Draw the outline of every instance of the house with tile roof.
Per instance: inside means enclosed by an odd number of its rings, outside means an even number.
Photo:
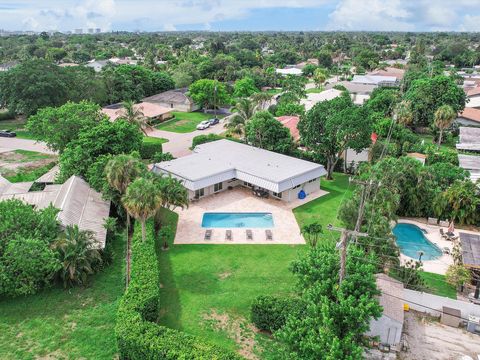
[[[190,112],[200,109],[194,102],[187,94],[188,89],[174,89],[176,90],[171,90],[147,97],[143,99],[143,103],[149,103],[157,105],[166,108],[170,109],[172,111],[186,112]]]
[[[467,126],[480,127],[480,109],[466,107],[463,111],[458,113],[456,121],[456,123],[463,126]]]

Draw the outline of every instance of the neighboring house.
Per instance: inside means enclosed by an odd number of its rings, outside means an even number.
[[[480,86],[477,86],[466,90],[466,93],[468,101],[465,105],[468,108],[480,108]]]
[[[10,183],[5,179],[0,176],[0,201],[11,199],[18,199],[39,209],[43,209],[51,205],[60,210],[57,217],[62,227],[73,225],[78,225],[80,230],[85,230],[92,231],[96,241],[95,248],[103,249],[105,247],[106,235],[106,230],[104,224],[109,215],[110,207],[110,201],[103,200],[102,195],[91,188],[84,180],[79,177],[75,176],[70,177],[64,184],[58,185],[46,185],[43,191],[29,191],[34,182],[14,183]],[[37,182],[44,182],[41,177]]]
[[[402,65],[404,66],[408,64],[408,60],[402,59],[397,59],[393,60],[389,60],[383,61],[385,63],[390,66],[394,66],[396,64]]]
[[[377,274],[376,279],[377,289],[382,292],[379,297],[379,302],[383,309],[382,316],[376,320],[371,320],[370,325],[370,329],[366,335],[372,337],[378,337],[381,344],[389,345],[398,349],[399,351],[398,345],[400,344],[404,320],[404,303],[402,299],[404,294],[404,288],[402,283],[384,274]]]
[[[368,74],[369,75],[379,76],[390,77],[395,77],[400,82],[403,78],[406,70],[393,67],[387,67],[387,68],[374,71]]]
[[[348,81],[342,81],[335,83],[325,85],[326,89],[331,89],[335,86],[340,85],[344,87],[352,94],[370,95],[378,86],[373,84],[367,84],[355,83]]]
[[[306,111],[310,110],[316,104],[323,101],[330,100],[334,99],[342,94],[342,91],[335,89],[331,88],[326,90],[319,93],[308,93],[306,99],[302,99],[301,102],[305,107]]]
[[[301,62],[295,65],[295,67],[299,69],[303,69],[305,66],[309,64],[317,66],[319,65],[319,60],[314,58],[310,58],[312,59],[308,59],[307,61]]]
[[[424,165],[425,165],[426,160],[426,156],[425,154],[417,153],[413,152],[415,153],[407,153],[407,156],[413,158],[417,160]]]
[[[342,157],[344,161],[345,169],[349,168],[350,167],[357,168],[360,163],[369,161],[370,149],[368,148],[362,150],[358,152],[356,150],[348,148],[342,155]]]
[[[101,72],[103,68],[104,67],[108,64],[108,60],[93,60],[89,62],[84,66],[93,68],[95,72]]]
[[[298,68],[294,67],[290,67],[292,68],[276,69],[276,73],[282,75],[286,76],[287,75],[298,75],[296,76],[302,75],[302,70]]]
[[[8,62],[0,64],[0,71],[7,71],[19,64],[19,62],[17,61],[12,61]]]
[[[480,128],[476,127],[460,127],[459,132],[459,141],[456,145],[457,150],[474,151],[480,151]]]
[[[458,156],[459,164],[460,167],[468,171],[469,171],[471,181],[475,182],[480,179],[480,156],[459,154]]]
[[[135,110],[140,109],[143,115],[151,121],[158,121],[162,122],[172,117],[171,109],[152,103],[142,102],[134,105]],[[102,112],[107,115],[108,115],[111,121],[114,121],[118,118],[123,116],[125,112],[124,106],[120,103],[115,104],[111,105],[102,108]]]
[[[353,83],[367,85],[373,85],[381,87],[395,87],[399,86],[399,81],[396,76],[371,75],[354,75],[354,76],[351,82]]]
[[[151,96],[144,98],[142,102],[156,104],[169,109],[173,111],[186,112],[190,112],[200,109],[194,102],[187,94],[187,89],[176,89],[167,91]]]
[[[456,123],[460,125],[469,126],[480,127],[480,109],[466,107],[462,112],[458,113],[456,121]]]
[[[284,126],[289,129],[290,133],[295,141],[298,141],[300,138],[298,127],[298,124],[300,120],[300,116],[281,116],[275,118]]]
[[[138,60],[134,60],[130,58],[119,58],[113,57],[115,58],[110,58],[108,61],[113,64],[120,65],[136,65],[138,64]]]
[[[62,67],[74,67],[79,66],[78,64],[74,63],[62,63],[57,66]]]
[[[242,186],[258,190],[263,190],[273,197],[288,202],[296,199],[303,194],[308,195],[320,190],[320,177],[326,175],[326,171],[322,165],[280,154],[229,140],[220,140],[203,144],[195,147],[192,155],[156,164],[152,167],[154,172],[168,174],[180,180],[188,191],[190,199],[197,199],[238,186]]]

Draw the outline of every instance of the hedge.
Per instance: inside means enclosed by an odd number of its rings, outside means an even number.
[[[132,253],[131,260],[132,264],[130,284],[120,302],[117,315],[117,320],[115,329],[120,358],[132,360],[139,359],[162,359],[175,360],[179,359],[186,360],[192,359],[239,360],[240,356],[218,346],[206,342],[192,335],[162,326],[156,323],[159,311],[159,276],[153,231],[153,225],[150,221],[147,227],[147,239],[142,243],[140,225],[136,224],[132,242]]]
[[[142,159],[152,159],[156,153],[162,153],[162,143],[148,142],[143,141],[141,146],[140,149],[140,155]]]
[[[221,136],[216,134],[210,133],[212,134],[205,135],[201,135],[195,136],[192,140],[192,149],[201,144],[211,142],[218,140],[224,139],[225,138]]]
[[[300,299],[296,298],[281,298],[273,296],[259,296],[253,301],[251,308],[251,320],[255,325],[259,329],[271,332],[278,330],[285,325],[289,314],[296,312],[300,312],[304,309],[304,305]]]

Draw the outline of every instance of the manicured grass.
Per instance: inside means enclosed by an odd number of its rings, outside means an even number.
[[[45,159],[51,158],[52,156],[50,155],[38,152],[25,150],[19,149],[13,151],[15,152],[15,153],[23,156],[23,158],[20,162],[28,162]]]
[[[307,94],[312,93],[320,93],[324,91],[325,90],[324,87],[320,87],[322,88],[310,88],[306,90],[306,92]]]
[[[450,297],[448,298],[456,299],[456,291],[455,287],[445,282],[445,276],[439,274],[427,272],[421,272],[420,274],[424,281],[427,288],[426,292],[441,296]]]
[[[169,131],[179,133],[185,133],[192,132],[196,130],[196,126],[202,121],[210,119],[215,116],[211,114],[207,114],[200,112],[193,112],[189,113],[181,112],[172,112],[174,118],[158,125],[156,128],[160,130]]]
[[[165,143],[169,141],[168,139],[154,137],[150,137],[144,136],[143,139],[143,143],[154,144],[161,144]]]
[[[35,295],[10,299],[0,299],[0,358],[5,360],[14,359],[111,359],[116,358],[116,343],[114,331],[116,313],[119,300],[124,290],[124,235],[116,238],[113,244],[114,255],[113,262],[102,271],[93,277],[89,286],[85,288],[79,287],[65,290],[58,287],[43,291]]]
[[[266,92],[271,95],[276,95],[282,92],[282,89],[280,88],[275,88],[271,89],[268,89]]]

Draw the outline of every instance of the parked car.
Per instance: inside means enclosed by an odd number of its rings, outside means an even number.
[[[210,125],[211,126],[215,125],[219,123],[219,119],[217,118],[213,118],[208,120]]]
[[[205,120],[198,124],[196,128],[198,129],[196,130],[203,130],[207,129],[210,125],[210,121],[209,120]]]
[[[0,137],[16,137],[16,133],[12,131],[8,130],[0,130]]]

